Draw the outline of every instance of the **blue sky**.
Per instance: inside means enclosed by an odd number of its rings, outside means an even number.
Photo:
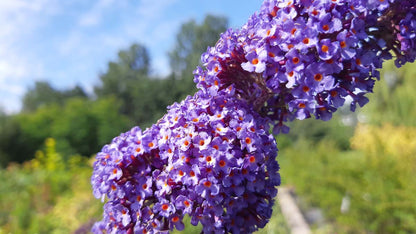
[[[149,49],[152,60],[152,69],[155,74],[164,75],[169,73],[167,52],[173,48],[176,34],[181,24],[192,18],[200,22],[207,13],[225,16],[230,20],[230,26],[235,28],[243,25],[251,14],[258,10],[261,4],[262,0],[94,0],[0,0],[0,107],[8,113],[17,112],[21,107],[21,99],[27,88],[33,87],[35,80],[48,80],[55,88],[62,89],[70,88],[78,84],[91,93],[94,85],[99,83],[99,74],[105,72],[107,64],[110,60],[116,60],[117,52],[135,42],[141,43]]]

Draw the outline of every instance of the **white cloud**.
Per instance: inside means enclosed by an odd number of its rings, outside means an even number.
[[[170,7],[170,5],[174,4],[177,0],[141,0],[138,9],[138,13],[140,16],[142,20],[150,20],[161,17],[164,11]]]
[[[46,17],[55,13],[57,9],[56,0],[1,0],[0,3],[0,30],[0,81],[1,101],[0,105],[2,105],[8,113],[17,111],[20,107],[20,99],[25,89],[25,80],[29,79],[34,76],[40,76],[43,72],[42,64],[31,56],[21,45],[25,41],[30,40],[31,33],[35,32],[44,22]]]
[[[24,88],[21,84],[16,84],[12,81],[8,81],[3,83],[0,85],[0,106],[7,114],[11,114],[17,112],[18,112],[21,107],[21,98],[24,92]]]
[[[53,14],[56,10],[57,5],[55,0],[2,0],[0,3],[0,22],[2,26],[0,30],[0,35],[3,40],[11,40],[17,36],[29,32],[33,31],[43,18],[38,16]],[[3,38],[3,36],[8,36],[7,38]]]
[[[159,75],[166,75],[170,72],[166,55],[166,50],[170,49],[170,45],[174,34],[181,22],[181,19],[177,19],[166,21],[165,14],[177,0],[141,0],[136,3],[132,3],[135,1],[123,2],[113,2],[113,0],[101,0],[80,16],[77,22],[80,27],[75,27],[60,44],[58,50],[63,55],[71,55],[75,57],[90,54],[102,55],[104,49],[111,55],[106,57],[102,67],[105,66],[109,59],[115,59],[118,50],[127,48],[131,43],[136,42],[144,44],[150,50],[155,73]],[[109,26],[105,27],[106,22],[113,17],[117,19],[117,26],[113,27]],[[104,28],[100,33],[90,34],[90,28],[94,26]],[[97,59],[103,59],[102,57]]]
[[[104,12],[107,8],[112,7],[112,5],[116,3],[115,2],[114,0],[100,0],[93,6],[91,10],[90,10],[82,16],[80,17],[79,21],[79,25],[83,27],[95,26],[101,23]]]
[[[6,83],[8,79],[12,78],[13,79],[18,80],[24,77],[30,72],[28,68],[30,66],[29,65],[22,61],[12,59],[8,56],[8,60],[0,60],[0,84],[5,83]]]
[[[5,83],[5,86],[0,87],[0,91],[5,92],[16,95],[20,95],[19,96],[23,94],[25,90],[21,85],[8,82],[9,83]]]

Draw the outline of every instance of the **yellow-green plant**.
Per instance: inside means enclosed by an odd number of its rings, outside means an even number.
[[[363,124],[359,124],[356,128],[354,136],[351,140],[352,147],[363,152],[369,157],[373,158],[373,160],[377,160],[376,158],[383,155],[387,155],[402,164],[406,165],[411,169],[416,169],[416,127],[402,126],[394,126],[391,124],[386,123],[381,126],[376,126]]]
[[[14,164],[5,169],[0,170],[0,180],[4,182],[0,184],[0,233],[71,233],[84,230],[89,230],[94,220],[98,220],[102,211],[100,204],[93,196],[90,188],[91,164],[88,158],[82,157],[78,155],[69,156],[67,160],[60,154],[56,150],[56,141],[52,138],[48,138],[45,142],[44,149],[37,151],[35,158],[22,165]]]
[[[55,171],[64,169],[64,165],[62,157],[56,150],[56,143],[55,139],[51,138],[47,138],[45,141],[45,151],[39,150],[35,153],[35,157],[32,161],[31,163],[31,167],[36,168],[42,168],[46,170],[47,171]]]

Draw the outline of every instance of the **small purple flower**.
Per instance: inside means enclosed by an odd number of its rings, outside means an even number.
[[[304,30],[302,30],[301,41],[295,45],[296,50],[297,49],[303,54],[307,53],[309,49],[316,46],[319,40],[318,41],[317,35],[318,37],[318,32],[312,28],[308,28]]]
[[[178,210],[183,210],[181,211],[185,214],[191,214],[193,210],[193,201],[185,196],[184,195],[180,195],[176,198],[175,203],[175,205]]]
[[[203,178],[203,179],[199,181],[199,185],[196,186],[195,191],[200,194],[201,194],[201,197],[205,198],[208,196],[214,196],[218,194],[219,192],[219,187],[215,178]]]
[[[348,36],[348,31],[346,30],[344,30],[337,35],[337,40],[340,44],[340,49],[342,58],[347,60],[352,58],[356,55],[356,51],[354,47],[355,47],[358,40],[354,37],[350,36]]]
[[[174,215],[170,218],[171,223],[170,221],[170,228],[171,230],[175,228],[179,231],[182,231],[183,230],[185,226],[182,220],[182,217],[181,217],[176,214]]]
[[[314,109],[315,105],[314,103],[309,101],[310,100],[304,100],[298,99],[288,103],[290,112],[291,111],[294,111],[297,119],[302,120],[310,117],[311,113],[313,113],[313,109]]]
[[[208,148],[211,141],[211,136],[210,136],[205,132],[200,132],[195,136],[193,140],[194,144],[194,148],[195,147],[199,148],[199,150],[206,150]]]
[[[246,58],[248,61],[244,63],[241,64],[241,67],[245,70],[251,72],[261,73],[262,72],[266,69],[266,63],[265,63],[268,57],[268,54],[266,50],[262,48],[258,51],[254,51],[250,53],[247,54]]]
[[[328,100],[330,104],[336,108],[341,107],[345,102],[345,98],[343,97],[347,96],[347,91],[346,93],[345,89],[339,88],[335,88],[329,91],[329,93]]]
[[[329,13],[327,13],[321,17],[318,25],[317,26],[317,31],[321,33],[330,34],[341,30],[342,28],[342,23],[340,19],[335,17],[333,17],[333,15]]]
[[[176,210],[174,206],[169,201],[164,199],[160,199],[157,203],[156,202],[153,208],[154,212],[159,214],[160,216],[169,218]]]
[[[328,60],[330,59],[338,53],[339,49],[339,43],[337,42],[333,42],[329,39],[323,39],[319,41],[317,45],[317,49],[319,56],[320,59],[324,60]]]

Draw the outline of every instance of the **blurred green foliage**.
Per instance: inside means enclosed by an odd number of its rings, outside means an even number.
[[[1,123],[0,142],[0,156],[5,161],[1,162],[5,166],[10,161],[23,162],[32,158],[36,150],[40,149],[46,138],[51,137],[57,139],[57,150],[65,155],[68,155],[77,153],[83,155],[91,155],[96,152],[105,144],[122,131],[125,131],[132,126],[132,121],[118,112],[120,105],[116,99],[111,97],[95,100],[91,100],[83,98],[70,98],[62,105],[55,103],[40,107],[33,112],[24,112],[11,116],[5,116]]]
[[[369,95],[370,102],[365,109],[364,107],[363,114],[368,118],[365,120],[373,124],[382,125],[385,121],[394,125],[416,126],[416,96],[415,92],[416,82],[416,67],[415,63],[407,64],[400,68],[396,68],[391,60],[390,61],[383,65],[385,66],[381,73],[382,79],[376,83],[373,95]]]
[[[36,152],[35,158],[22,164],[10,164],[6,169],[0,170],[0,179],[2,182],[0,188],[0,233],[69,233],[77,231],[81,231],[85,227],[89,230],[94,220],[99,219],[102,212],[102,204],[92,196],[90,185],[91,163],[88,158],[77,155],[72,155],[69,160],[64,160],[61,154],[57,153],[56,148],[56,141],[52,138],[48,138],[45,143],[45,150]]]
[[[307,207],[320,207],[324,212],[328,226],[323,233],[416,233],[416,187],[414,181],[416,173],[416,142],[415,111],[416,95],[412,90],[416,84],[414,77],[416,73],[416,68],[413,64],[409,64],[397,71],[388,63],[382,73],[384,79],[377,83],[369,104],[357,113],[359,123],[356,127],[352,126],[338,126],[347,119],[351,120],[351,116],[337,114],[334,119],[327,123],[305,121],[294,123],[289,135],[277,137],[279,148],[279,159],[283,183],[295,187],[297,192],[304,201]],[[342,200],[349,200],[350,204],[341,209]],[[319,227],[315,227],[317,233],[321,233]],[[327,127],[320,127],[323,123]]]

